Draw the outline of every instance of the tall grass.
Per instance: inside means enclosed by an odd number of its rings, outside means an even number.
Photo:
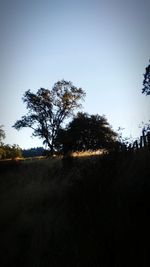
[[[131,266],[149,266],[149,246],[146,241],[149,241],[149,225],[150,221],[149,216],[150,184],[150,153],[145,150],[135,153],[100,155],[95,155],[83,157],[73,157],[65,159],[47,159],[27,161],[23,161],[1,170],[0,175],[0,229],[1,233],[0,244],[0,266],[21,267],[34,266],[38,267],[57,266],[79,267],[112,266],[118,267]]]

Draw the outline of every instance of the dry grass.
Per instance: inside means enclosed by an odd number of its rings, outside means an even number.
[[[71,155],[74,157],[88,157],[98,155],[102,155],[107,152],[106,151],[105,149],[101,149],[99,150],[94,151],[90,150],[86,151],[73,152]]]
[[[104,157],[84,153],[84,156],[76,156],[64,166],[63,160],[58,158],[50,159],[36,159],[19,161],[19,163],[12,166],[7,165],[7,168],[0,173],[0,230],[1,234],[0,243],[0,266],[3,267],[64,267],[81,267],[85,266],[90,267],[104,267],[149,266],[147,260],[149,256],[149,245],[145,242],[149,241],[149,221],[150,166],[149,168],[150,155],[148,151],[135,154],[128,155],[104,155]]]

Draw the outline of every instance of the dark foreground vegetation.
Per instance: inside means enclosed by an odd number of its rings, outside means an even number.
[[[150,153],[146,149],[133,152],[121,153],[83,158],[47,159],[17,162],[11,161],[7,168],[1,168],[0,179],[0,266],[14,267],[44,267],[51,266],[80,267],[115,266],[119,267],[134,266],[149,266],[150,262],[149,257],[149,241],[150,213],[149,209],[150,199]]]

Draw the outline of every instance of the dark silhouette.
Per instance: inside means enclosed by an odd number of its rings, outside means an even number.
[[[18,130],[22,128],[27,127],[33,129],[33,136],[37,136],[44,139],[43,143],[48,145],[50,151],[53,156],[55,145],[55,141],[60,127],[66,118],[70,117],[75,109],[81,107],[80,100],[84,99],[85,93],[81,88],[76,87],[69,81],[61,80],[54,84],[53,88],[50,90],[42,88],[38,90],[36,94],[32,93],[30,90],[26,91],[23,98],[23,102],[27,104],[27,109],[29,110],[28,115],[24,116],[12,126]]]
[[[59,149],[63,150],[64,154],[68,153],[68,151],[76,151],[95,150],[104,148],[109,149],[113,146],[116,140],[117,135],[111,128],[105,116],[95,115],[90,115],[86,113],[78,113],[76,117],[70,122],[66,130],[62,129],[59,132],[58,139],[57,137],[58,145]]]
[[[142,93],[145,93],[146,95],[150,95],[150,64],[146,67],[145,71],[143,83],[143,87],[144,86],[142,90]]]

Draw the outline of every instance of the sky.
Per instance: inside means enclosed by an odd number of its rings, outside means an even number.
[[[28,112],[22,100],[23,93],[30,88],[35,94],[40,87],[51,89],[55,82],[62,79],[72,82],[75,86],[80,87],[86,91],[86,97],[84,102],[82,111],[91,114],[105,115],[113,129],[116,130],[120,127],[124,128],[123,135],[128,137],[137,138],[141,132],[139,126],[143,121],[147,123],[150,118],[150,96],[146,96],[141,93],[143,80],[143,76],[146,67],[149,63],[150,55],[150,33],[149,29],[150,21],[150,0],[78,0],[74,1],[70,0],[4,0],[0,0],[0,118],[0,125],[4,125],[4,129],[6,133],[5,143],[11,144],[17,144],[22,148],[26,148],[42,146],[42,140],[31,137],[32,131],[26,128],[18,131],[11,127],[20,117]]]

